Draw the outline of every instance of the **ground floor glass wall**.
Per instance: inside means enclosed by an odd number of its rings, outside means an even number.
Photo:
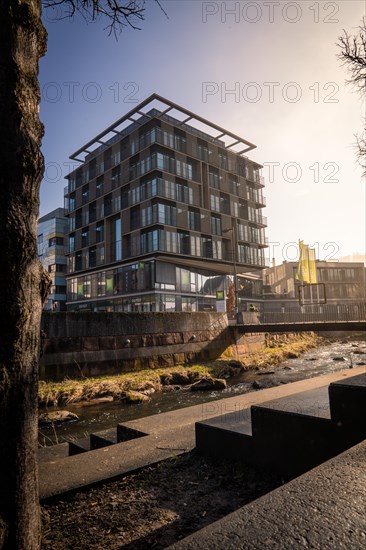
[[[224,296],[228,297],[228,289],[233,280],[232,276],[204,271],[155,260],[149,260],[98,272],[69,278],[68,283],[68,310],[119,311],[171,312],[176,311],[190,312],[205,311],[217,311],[216,301],[217,293],[223,291]],[[239,275],[238,280],[238,288],[239,310],[246,311],[246,299],[260,298],[262,287],[261,280],[251,281]]]

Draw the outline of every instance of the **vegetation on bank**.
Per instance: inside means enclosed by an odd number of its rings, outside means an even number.
[[[117,375],[94,378],[74,379],[66,379],[60,382],[53,382],[39,381],[39,402],[40,406],[67,404],[109,397],[117,400],[124,399],[128,400],[129,396],[139,394],[147,396],[157,390],[173,388],[175,385],[186,386],[204,378],[228,378],[239,375],[241,371],[253,369],[263,369],[278,365],[286,359],[299,357],[302,353],[323,343],[323,339],[311,333],[300,334],[273,339],[267,339],[267,346],[263,351],[227,358],[223,357],[217,360],[206,363],[165,368],[151,369]]]

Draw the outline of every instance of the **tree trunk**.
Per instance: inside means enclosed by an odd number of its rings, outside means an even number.
[[[37,259],[37,225],[39,201],[39,187],[43,172],[43,158],[40,151],[43,128],[38,115],[40,95],[38,81],[38,63],[46,48],[46,32],[41,21],[41,0],[0,0],[0,191],[0,440],[0,548],[31,550],[40,548],[40,522],[37,465],[37,417],[38,363],[40,348],[40,323],[43,300],[48,291],[49,280]]]

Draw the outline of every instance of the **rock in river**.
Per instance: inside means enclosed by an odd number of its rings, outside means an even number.
[[[208,378],[203,378],[197,382],[191,385],[190,390],[193,391],[204,391],[221,390],[226,388],[226,381],[222,379],[213,378],[207,377]]]
[[[49,424],[57,422],[66,422],[76,420],[78,420],[78,415],[69,411],[61,410],[56,411],[48,412],[39,414],[39,424]]]
[[[126,392],[125,397],[126,403],[131,404],[137,404],[150,401],[149,397],[143,393],[131,390]]]

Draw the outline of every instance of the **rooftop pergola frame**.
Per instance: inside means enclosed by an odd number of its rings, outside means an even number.
[[[146,118],[163,118],[167,115],[178,121],[178,125],[183,127],[188,124],[198,132],[208,135],[214,140],[219,140],[223,148],[236,154],[243,155],[249,151],[255,149],[256,145],[192,112],[165,98],[159,95],[154,93],[87,143],[70,156],[70,159],[83,163],[88,155],[92,154],[101,146],[105,146],[109,145],[112,138],[123,134],[123,130],[132,124],[141,125],[141,117],[146,117],[143,122],[146,122]],[[153,117],[148,113],[154,109],[156,110]]]

